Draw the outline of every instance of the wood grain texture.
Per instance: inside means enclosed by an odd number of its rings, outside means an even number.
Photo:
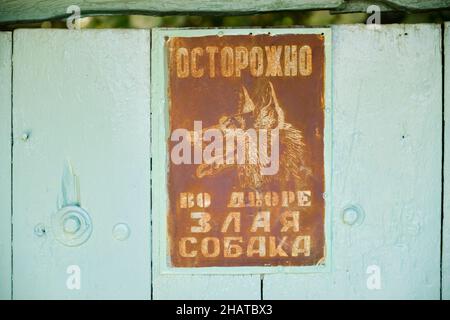
[[[450,5],[450,1],[444,0],[429,0],[425,1],[421,0],[390,0],[384,1],[356,0],[346,0],[342,5],[337,8],[332,10],[338,13],[351,12],[366,12],[368,7],[372,5],[378,5],[382,11],[403,11],[408,12],[424,10],[433,10],[446,8]]]
[[[289,275],[266,275],[264,279],[264,298],[271,299],[400,299],[439,299],[440,290],[441,150],[442,107],[441,70],[441,33],[439,25],[390,25],[374,30],[361,25],[333,27],[333,164],[332,271],[327,274]],[[342,211],[345,206],[354,204],[360,206],[365,216],[361,224],[351,226],[343,223]],[[367,285],[369,266],[379,266],[381,285],[379,290],[370,290]]]
[[[14,169],[14,299],[45,299],[49,298],[68,299],[149,299],[151,292],[150,257],[150,32],[146,30],[89,30],[83,31],[51,30],[16,30],[14,34],[14,133],[15,141],[13,153],[15,158]],[[79,183],[80,204],[91,216],[94,230],[88,241],[78,247],[67,247],[56,241],[50,221],[51,215],[57,212],[62,183],[68,187],[65,166],[69,161]],[[78,265],[81,269],[81,290],[69,290],[66,286],[68,265]],[[126,223],[132,232],[127,240],[119,241],[113,238],[112,230],[116,223]],[[32,231],[39,222],[46,226],[46,233],[41,238]],[[21,139],[24,133],[28,133],[28,139]]]
[[[165,146],[168,132],[165,123],[167,116],[167,97],[165,89],[166,81],[165,62],[164,39],[165,33],[158,30],[152,30],[152,85],[151,89],[152,131],[152,159],[153,163],[152,172],[152,254],[153,275],[152,280],[153,299],[260,299],[261,283],[259,274],[251,275],[202,275],[194,274],[190,275],[170,274],[164,273],[161,267],[164,261],[161,247],[165,245],[164,238],[160,231],[165,222],[161,218],[165,216],[166,206],[166,179],[167,179]]]
[[[1,32],[0,35],[0,300],[11,298],[11,66],[12,44],[12,34],[9,32]]]
[[[68,7],[75,4],[79,6],[83,16],[111,14],[140,14],[157,15],[180,14],[248,14],[252,13],[297,10],[295,11],[319,9],[342,11],[365,12],[371,3],[366,0],[262,0],[255,1],[225,0],[138,0],[132,1],[110,0],[80,0],[75,3],[71,0],[44,0],[40,1],[18,0],[3,0],[0,9],[0,23],[7,23],[40,21],[63,18],[68,16],[66,11]],[[447,8],[450,4],[450,0],[430,0],[426,1],[412,0],[380,0],[376,2],[382,10],[406,11],[429,10]]]
[[[14,298],[64,298],[150,298],[150,136],[149,132],[150,74],[149,31],[95,30],[86,31],[42,30],[17,30],[14,35],[14,233]],[[361,26],[341,26],[333,28],[333,118],[333,207],[332,272],[326,273],[264,275],[263,298],[269,299],[331,298],[438,299],[440,290],[440,227],[442,120],[442,79],[440,25],[393,25],[374,30]],[[161,274],[153,251],[153,290],[155,299],[260,299],[260,275],[175,275]],[[79,179],[82,205],[93,217],[94,233],[82,247],[64,247],[53,238],[51,228],[43,238],[33,234],[34,226],[39,223],[49,226],[49,218],[57,209],[64,167],[68,159]],[[0,150],[10,149],[10,91],[2,74],[10,72],[11,36],[7,33],[0,33]],[[4,209],[10,198],[9,183],[5,185],[2,178],[9,173],[10,153],[0,152],[0,201],[0,218],[0,248],[11,227],[4,229]],[[442,298],[450,299],[450,229],[448,221],[449,202],[446,196],[445,203]],[[359,204],[366,216],[360,225],[349,226],[342,222],[342,209],[349,204]],[[66,289],[66,267],[72,264],[80,264],[82,285],[79,291]],[[367,268],[372,265],[380,266],[381,290],[367,289]],[[118,222],[129,223],[131,230],[131,238],[122,242],[112,239],[112,228]],[[155,67],[152,71],[152,91],[160,91],[163,79]],[[0,282],[10,264],[0,251]],[[153,98],[152,114],[162,112],[163,99]],[[161,179],[165,174],[153,160],[153,179]],[[164,133],[153,129],[153,140],[164,140]],[[153,61],[162,61],[161,52],[152,50]],[[445,100],[450,101],[448,85],[446,80]],[[0,285],[0,298],[9,291]],[[448,175],[448,154],[444,173]],[[152,239],[159,241],[159,235],[155,233]],[[162,41],[154,33],[154,41]],[[30,136],[22,140],[24,132]],[[450,180],[446,178],[445,191]],[[446,107],[445,120],[449,113]]]
[[[444,205],[443,234],[442,261],[442,299],[450,300],[450,196],[449,191],[450,193],[450,23],[445,23],[444,42],[444,55],[445,59],[444,72],[444,115],[445,127],[444,140],[445,144],[444,149]]]

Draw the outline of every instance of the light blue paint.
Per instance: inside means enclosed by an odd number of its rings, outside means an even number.
[[[450,301],[450,201],[449,197],[450,187],[450,23],[445,24],[444,42],[445,66],[444,65],[445,75],[444,81],[445,85],[444,98],[445,106],[444,119],[446,123],[445,129],[444,164],[444,210],[443,233],[442,271],[442,298]]]
[[[153,291],[155,299],[260,299],[261,269],[252,274],[165,274],[160,265],[163,257],[158,249],[162,239],[160,222],[165,223],[164,198],[158,197],[161,187],[153,195],[153,235],[150,235],[150,113],[150,54],[149,31],[99,30],[78,31],[56,30],[16,30],[14,36],[14,298],[42,299],[150,298],[150,237],[153,241]],[[438,299],[440,290],[440,228],[442,97],[441,42],[440,25],[385,25],[375,31],[365,26],[333,26],[333,151],[332,178],[332,262],[330,272],[264,274],[263,291],[265,299],[359,298],[364,299]],[[10,282],[10,134],[11,90],[9,90],[11,41],[9,32],[0,35],[0,151],[0,177],[0,298],[10,298]],[[90,239],[80,247],[65,247],[55,240],[48,219],[58,208],[58,197],[67,160],[72,164],[73,173],[79,177],[80,202],[93,219],[94,229]],[[152,72],[152,100],[153,124],[158,119],[167,120],[163,72],[163,53],[156,45],[151,52],[154,65]],[[153,127],[153,180],[166,182],[166,153],[160,148],[168,133],[161,130],[162,121]],[[444,220],[443,298],[449,299],[449,224],[447,213]],[[73,264],[81,266],[81,291],[66,289],[67,267]],[[381,290],[370,290],[366,287],[368,266],[380,266]],[[342,213],[350,205],[364,212],[364,220],[353,225],[344,223]],[[113,229],[118,224],[129,225],[130,237],[123,241],[114,240]],[[153,43],[162,43],[164,33],[185,31],[164,30],[153,32]],[[45,228],[45,235],[38,236],[33,229],[41,223]],[[235,34],[243,30],[223,30]],[[200,30],[201,34],[218,30]],[[449,158],[446,154],[445,175]],[[253,29],[252,33],[268,31]],[[445,214],[449,202],[445,199]]]
[[[0,300],[11,298],[11,151],[11,66],[12,44],[12,34],[9,32],[0,32]]]
[[[14,35],[14,136],[16,140],[14,147],[14,299],[149,299],[151,294],[150,199],[150,32],[146,30],[15,30]],[[73,247],[65,246],[54,238],[59,230],[53,230],[50,218],[59,209],[62,192],[65,196],[63,200],[71,203],[75,198],[92,219],[92,234],[84,244]],[[81,290],[69,290],[66,285],[68,266],[79,266],[81,273]],[[131,232],[129,238],[123,241],[116,240],[112,231],[118,223],[125,223]],[[34,234],[34,227],[42,223],[46,231],[44,235]],[[28,139],[20,139],[25,131],[29,133]],[[68,177],[77,175],[78,183]],[[71,170],[66,169],[70,160]]]
[[[333,26],[333,236],[332,247],[333,253],[332,272],[327,274],[287,274],[266,275],[264,279],[264,299],[439,299],[440,289],[440,249],[441,149],[442,107],[440,39],[440,25],[383,25],[377,30],[364,25]],[[352,225],[344,223],[342,213],[349,206],[355,205],[364,212],[363,222]],[[381,278],[380,290],[368,290],[367,281],[375,266],[379,267]]]
[[[153,248],[152,255],[153,263],[152,282],[154,299],[260,299],[260,275],[173,275],[162,275],[160,245],[165,246],[165,241],[161,241],[160,231],[165,224],[165,212],[158,211],[166,207],[167,196],[165,191],[166,181],[166,154],[163,147],[168,133],[165,124],[167,120],[166,97],[164,92],[166,77],[164,72],[165,56],[161,46],[152,47],[152,61],[158,61],[160,64],[153,64],[152,71],[152,89],[151,93],[152,123],[152,161],[153,165],[152,174],[152,232]],[[154,30],[152,37],[152,43],[162,43],[164,39],[163,33]],[[155,123],[158,119],[163,123]],[[155,180],[162,184],[155,184]]]
[[[80,188],[78,178],[74,173],[72,166],[69,160],[67,160],[63,168],[63,172],[61,182],[61,189],[58,200],[58,209],[66,206],[80,206]]]

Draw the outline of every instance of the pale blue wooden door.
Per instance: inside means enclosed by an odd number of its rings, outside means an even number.
[[[13,117],[13,193],[13,299],[31,298],[35,299],[58,298],[70,299],[123,298],[149,299],[151,293],[150,270],[150,77],[150,31],[92,30],[84,31],[50,30],[16,30],[14,34]],[[77,230],[85,226],[83,221],[65,220],[58,215],[64,207],[78,205],[91,217],[92,234],[84,243],[77,245]]]
[[[209,274],[205,272],[186,275],[164,273],[158,268],[164,256],[157,253],[165,239],[153,225],[153,286],[155,299],[198,299],[206,298],[323,299],[337,298],[352,299],[438,299],[440,295],[440,268],[442,108],[442,82],[440,49],[441,33],[439,25],[408,25],[402,26],[383,26],[377,29],[364,26],[337,26],[332,28],[333,44],[332,66],[333,70],[332,88],[333,98],[332,161],[324,165],[332,167],[332,200],[331,267],[330,272],[288,273],[265,274],[256,267],[254,273],[247,275]],[[163,120],[164,83],[161,45],[166,35],[163,31],[153,33],[152,62],[159,65],[152,68],[152,110]],[[167,139],[158,119],[153,122],[153,146]],[[154,193],[165,182],[163,169],[153,174]],[[199,30],[181,36],[211,35],[215,30]],[[346,216],[346,208],[355,208],[356,222]],[[153,207],[153,220],[162,217],[156,211],[163,209],[162,205]],[[158,161],[164,161],[164,156],[157,155]],[[222,34],[233,33],[224,30]]]
[[[440,299],[440,255],[442,112],[441,26],[424,24],[382,26],[377,29],[362,25],[333,27],[333,164],[332,271],[328,274],[288,275],[269,275],[264,278],[264,297],[270,299],[356,298],[361,299]],[[344,208],[353,205],[360,207],[361,223],[349,224],[344,215]],[[373,276],[379,278],[379,283],[372,285]]]
[[[12,34],[8,32],[0,33],[0,299],[11,299],[11,70],[12,40]]]
[[[442,298],[450,301],[450,200],[449,196],[450,184],[450,148],[449,144],[450,138],[450,77],[450,58],[445,58],[444,73],[444,100],[445,104],[444,113],[444,121],[446,122],[444,138],[445,139],[444,154],[444,193],[442,240],[443,240],[442,247]],[[444,30],[444,56],[450,57],[450,24],[446,22]]]
[[[332,28],[333,46],[333,159],[332,168],[332,267],[329,273],[292,274],[204,275],[181,275],[161,274],[154,268],[151,281],[151,266],[159,263],[157,255],[151,261],[150,201],[150,31],[96,30],[85,31],[49,30],[18,30],[0,35],[0,147],[0,220],[0,297],[13,299],[78,298],[151,298],[151,285],[155,299],[203,299],[398,298],[440,298],[440,276],[442,120],[442,95],[441,30],[439,25],[396,25],[375,29],[364,26],[336,26]],[[79,205],[91,218],[92,232],[83,244],[76,246],[61,243],[61,231],[51,219],[67,205]],[[449,298],[448,216],[444,218],[443,297]],[[347,206],[357,206],[361,220],[353,225],[342,213]],[[65,226],[69,234],[79,227],[72,219]],[[152,90],[158,89],[158,74],[152,74]],[[11,213],[13,218],[12,257],[11,262]],[[379,285],[370,284],[374,276],[378,276]],[[12,42],[14,42],[13,64],[11,69]],[[11,130],[14,143],[11,155]]]

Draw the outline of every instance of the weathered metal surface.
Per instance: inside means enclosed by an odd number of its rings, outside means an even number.
[[[14,121],[14,242],[14,298],[103,299],[149,299],[151,290],[150,267],[151,263],[150,230],[150,32],[145,30],[89,30],[78,32],[63,30],[15,30],[14,37],[13,117]],[[86,214],[76,206],[80,205],[88,213],[92,222],[92,233],[84,243],[76,242],[78,246],[67,247],[75,243],[57,240],[63,227],[64,236],[76,236],[82,228]],[[60,207],[65,207],[68,220],[52,225],[52,215],[60,216]],[[80,289],[68,286],[68,282],[75,273],[79,277]],[[124,232],[114,227],[125,223],[129,229]],[[66,169],[69,160],[71,165],[70,171]]]
[[[11,151],[11,66],[12,44],[12,34],[8,32],[2,32],[0,35],[0,299],[11,299]]]
[[[375,30],[365,26],[333,26],[333,194],[332,273],[294,275],[290,274],[268,275],[264,277],[264,299],[439,299],[440,287],[440,255],[442,112],[441,26],[425,25],[388,25]]]
[[[324,148],[325,52],[324,35],[319,34],[253,35],[221,35],[198,37],[169,37],[166,43],[168,55],[170,136],[168,140],[168,189],[170,205],[168,213],[169,243],[172,267],[245,266],[308,266],[324,263],[326,249],[325,242],[325,205]]]
[[[207,299],[260,299],[262,281],[259,274],[270,272],[297,272],[301,269],[310,272],[323,271],[327,268],[315,266],[294,267],[290,266],[278,267],[251,266],[233,267],[211,267],[169,268],[167,264],[169,260],[169,251],[167,247],[167,215],[168,209],[167,170],[169,163],[167,157],[167,140],[170,135],[168,126],[169,122],[167,89],[168,77],[166,63],[153,63],[152,70],[152,150],[153,159],[152,180],[153,262],[153,293],[155,299]],[[152,61],[165,61],[167,54],[165,44],[165,37],[175,37],[232,36],[248,36],[250,32],[254,35],[271,33],[271,35],[317,33],[317,29],[225,29],[173,30],[155,29],[152,32]],[[329,149],[331,144],[326,146],[325,158],[330,162],[331,153]],[[331,130],[331,119],[326,116],[326,132]],[[329,30],[323,29],[326,39],[330,39]],[[326,167],[326,176],[331,175],[331,168]],[[249,95],[253,97],[255,93],[251,90],[247,90]],[[330,103],[327,95],[326,106]],[[330,81],[332,77],[327,77],[325,81]],[[327,75],[332,73],[327,69]],[[263,97],[254,97],[255,100]],[[328,41],[326,48],[330,47]],[[237,97],[232,100],[238,101]],[[326,56],[330,54],[329,49]]]
[[[44,0],[40,1],[18,0],[2,0],[0,7],[0,24],[20,22],[40,21],[65,18],[69,16],[66,9],[75,4],[80,7],[82,16],[113,14],[140,14],[159,15],[182,14],[242,14],[294,10],[329,10],[336,12],[366,12],[368,6],[375,3],[365,0],[264,0],[252,1],[230,0],[214,0],[210,1],[198,0],[136,0],[132,1],[112,0],[80,0],[75,3],[71,0]],[[434,10],[450,7],[450,0],[430,0],[426,1],[412,0],[380,0],[376,2],[382,10],[405,11]]]

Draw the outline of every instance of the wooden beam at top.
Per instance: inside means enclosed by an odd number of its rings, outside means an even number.
[[[39,0],[0,0],[0,24],[8,24],[24,22],[35,22],[68,18],[67,8],[72,5],[80,6],[82,16],[118,14],[131,14],[160,15],[178,14],[193,15],[234,15],[282,11],[329,10],[333,12],[365,12],[369,4],[378,4],[382,10],[403,11],[417,11],[442,9],[450,7],[450,0],[380,0],[376,1],[362,0]]]

